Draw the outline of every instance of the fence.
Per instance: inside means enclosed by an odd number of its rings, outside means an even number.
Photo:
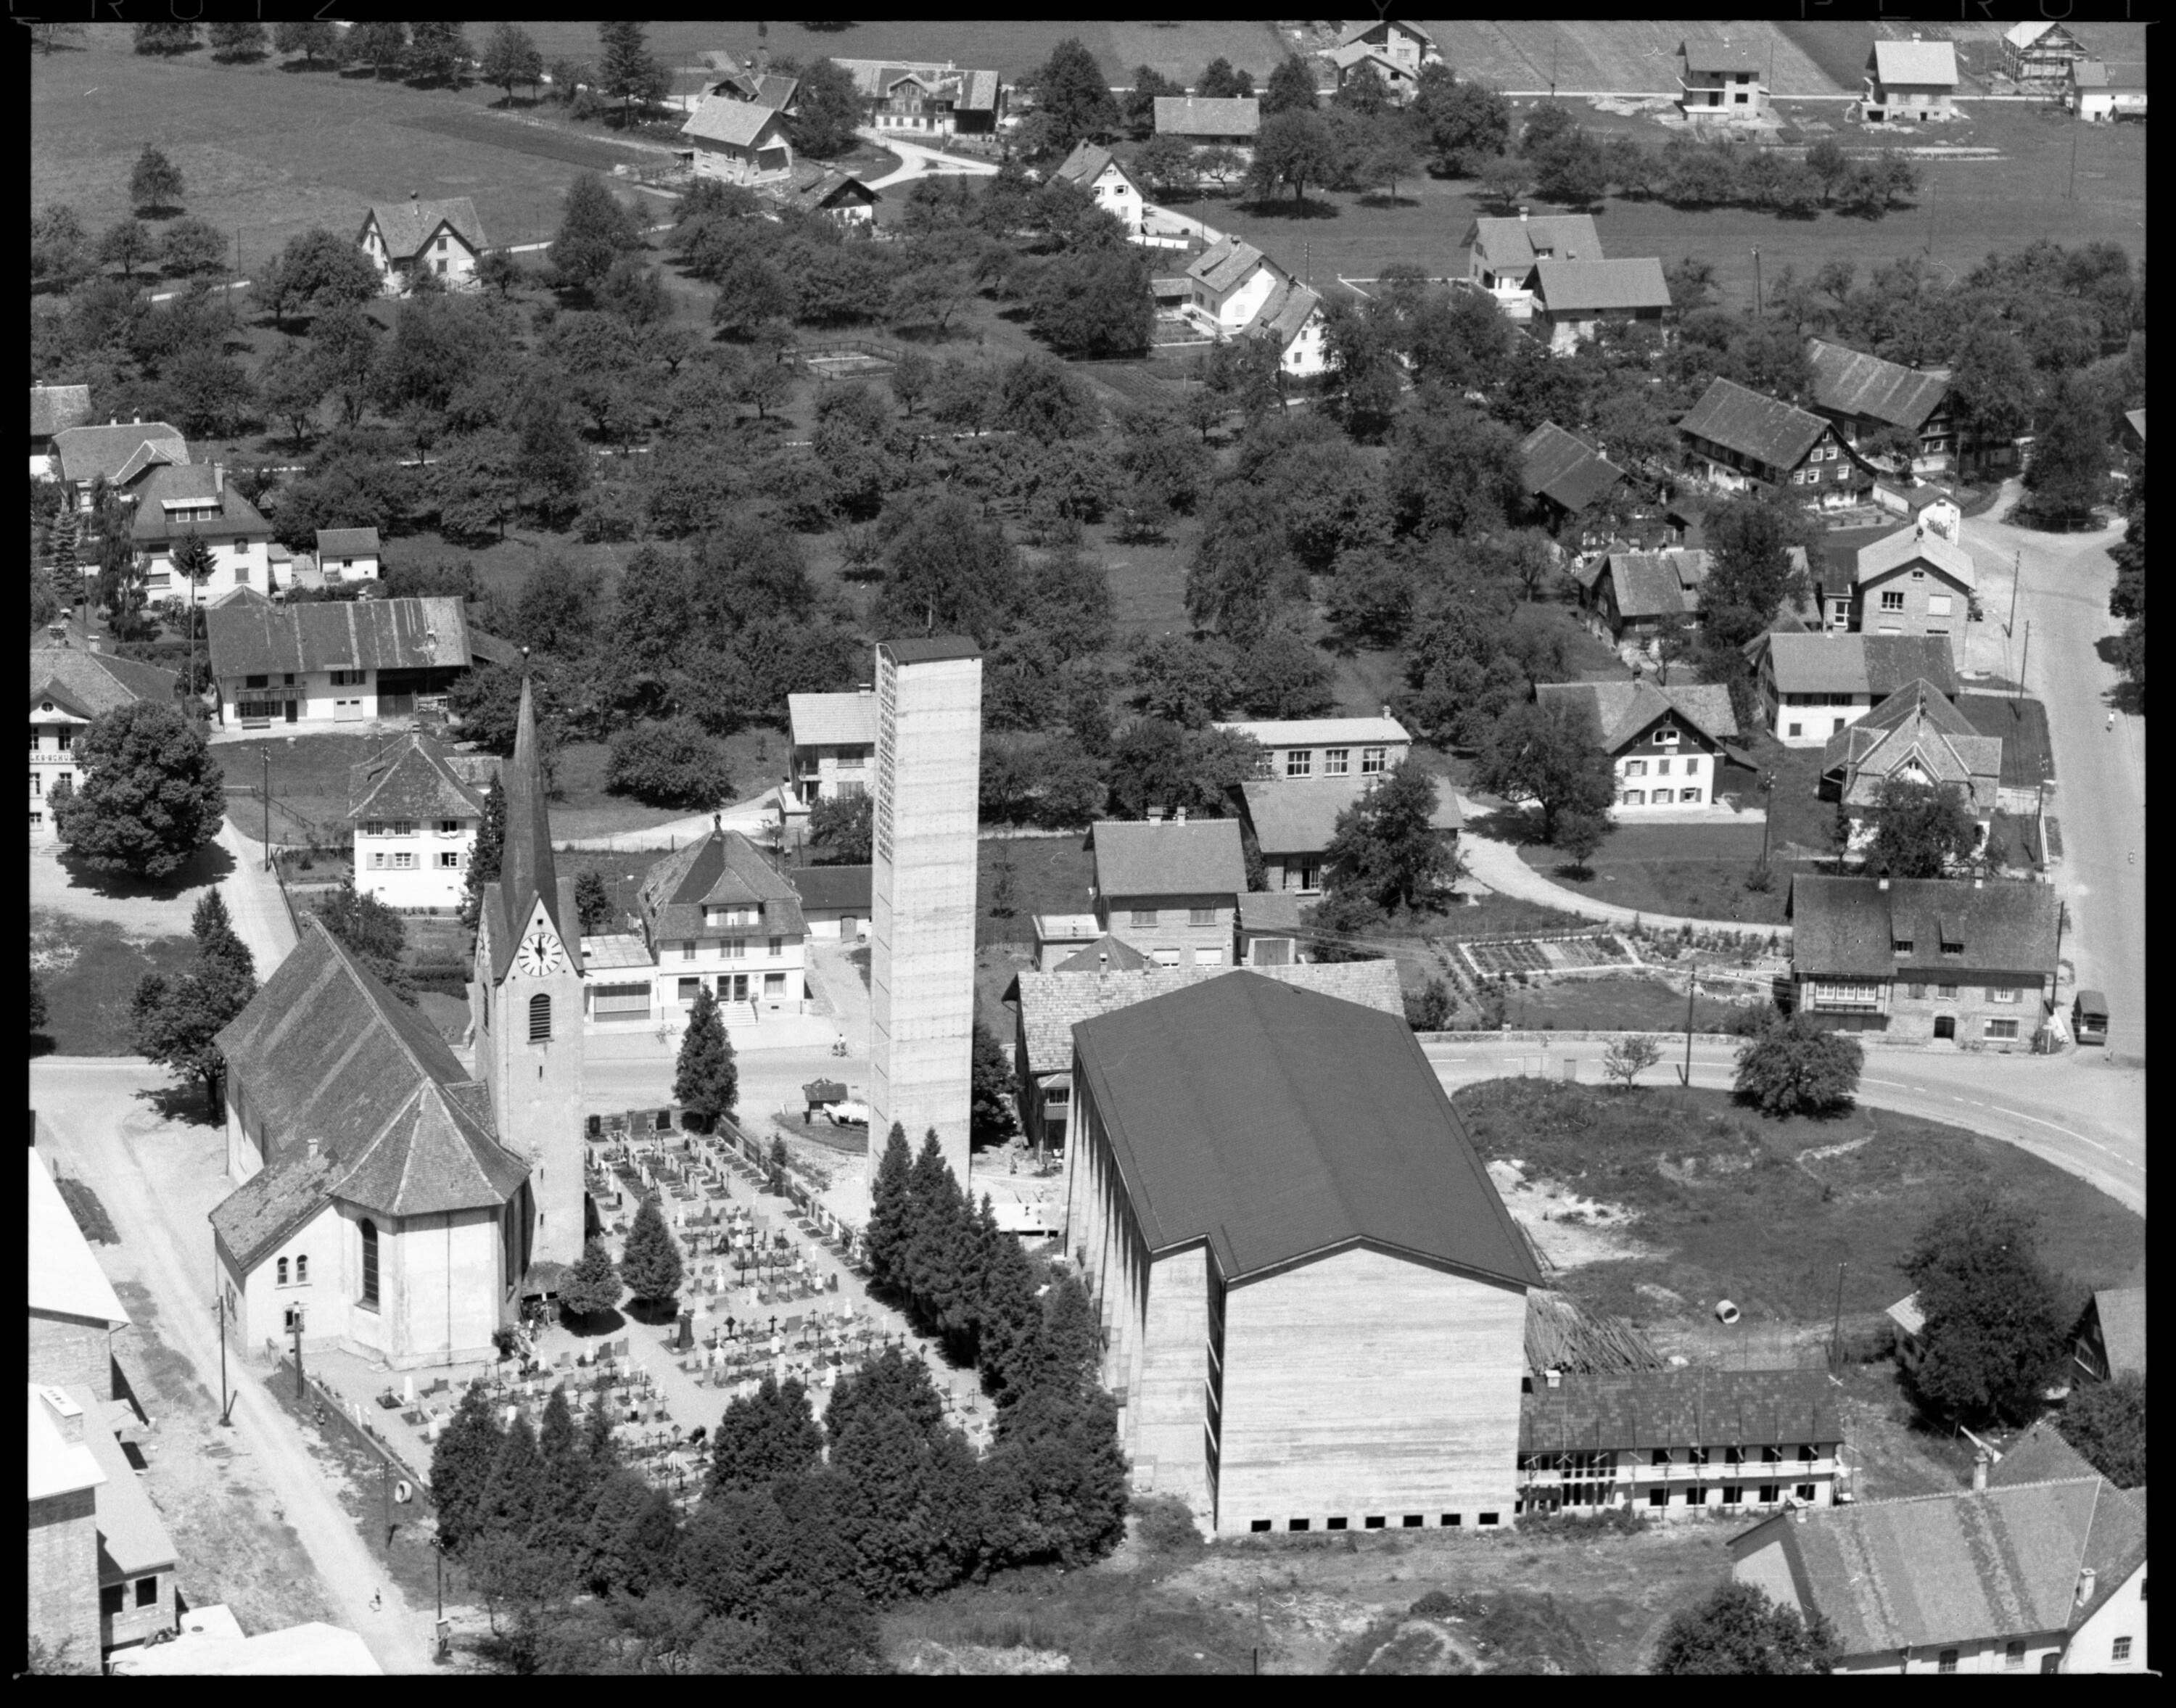
[[[326,1429],[345,1441],[376,1456],[386,1473],[412,1486],[416,1499],[427,1509],[433,1507],[427,1476],[411,1465],[378,1432],[363,1414],[359,1402],[351,1412],[348,1402],[318,1377],[305,1371],[304,1384],[317,1402],[315,1419],[319,1428]],[[289,1376],[294,1368],[291,1354],[282,1350],[275,1361],[275,1379]]]

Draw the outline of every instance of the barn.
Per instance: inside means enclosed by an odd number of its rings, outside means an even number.
[[[1107,1333],[1102,1378],[1120,1401],[1121,1432],[1138,1489],[1183,1499],[1210,1533],[1510,1526],[1515,1507],[1527,1288],[1541,1284],[1530,1249],[1499,1197],[1433,1071],[1401,1018],[1240,971],[1077,1024],[1065,1250],[1080,1266]]]

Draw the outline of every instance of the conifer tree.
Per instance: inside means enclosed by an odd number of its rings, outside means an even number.
[[[656,1196],[646,1198],[638,1211],[625,1243],[620,1265],[621,1277],[635,1300],[654,1304],[667,1303],[676,1296],[683,1272],[683,1259]]]
[[[802,1383],[790,1378],[782,1384],[766,1373],[754,1395],[729,1403],[713,1436],[709,1493],[750,1492],[766,1488],[781,1477],[806,1475],[818,1466],[824,1441]]]
[[[193,912],[191,931],[199,946],[200,976],[207,966],[219,966],[254,988],[255,971],[253,954],[235,931],[220,889],[209,888]]]
[[[976,1543],[976,1461],[961,1433],[941,1422],[926,1429],[895,1406],[877,1403],[857,1406],[831,1451],[830,1467],[840,1483],[837,1533],[848,1557],[851,1585],[863,1598],[878,1604],[947,1588],[962,1575]]]
[[[990,1252],[982,1277],[977,1357],[986,1390],[1002,1403],[1016,1380],[1016,1368],[1040,1329],[1042,1313],[1036,1271],[1016,1237],[999,1233]]]
[[[484,887],[501,877],[506,809],[504,790],[495,775],[485,796],[483,816],[466,874],[460,917],[463,924],[472,930],[477,926]]]
[[[906,1284],[916,1318],[926,1327],[935,1327],[944,1301],[951,1298],[956,1287],[960,1238],[965,1209],[959,1184],[942,1152],[935,1129],[929,1129],[909,1176],[913,1210],[906,1257]]]
[[[614,1410],[607,1397],[609,1390],[601,1374],[596,1398],[600,1403],[593,1403],[585,1413],[582,1448],[587,1483],[593,1502],[609,1476],[621,1466],[617,1441],[613,1434]]]
[[[560,1283],[558,1299],[563,1310],[579,1319],[585,1319],[617,1306],[623,1292],[620,1274],[601,1238],[592,1238],[586,1243],[582,1254]]]
[[[502,1448],[501,1434],[485,1390],[474,1385],[465,1392],[449,1426],[434,1447],[429,1476],[441,1545],[458,1554],[474,1536],[481,1500]]]
[[[727,1036],[716,999],[709,986],[699,984],[678,1054],[673,1093],[675,1101],[701,1118],[705,1131],[714,1130],[718,1118],[730,1112],[737,1101],[737,1073],[733,1049]]]
[[[538,1452],[541,1472],[541,1500],[531,1540],[562,1560],[573,1565],[584,1541],[588,1505],[588,1473],[564,1385],[555,1386],[546,1404],[538,1432]]]
[[[904,1254],[911,1237],[913,1213],[911,1181],[911,1159],[902,1123],[893,1123],[872,1187],[872,1206],[864,1236],[864,1248],[873,1284],[881,1292],[897,1294],[905,1292]]]
[[[879,1357],[869,1361],[859,1373],[845,1377],[836,1384],[823,1419],[827,1439],[835,1448],[862,1411],[889,1407],[901,1412],[925,1433],[943,1423],[944,1405],[927,1368],[919,1358],[908,1357],[895,1347],[888,1347]]]
[[[544,1474],[535,1433],[525,1415],[518,1413],[503,1436],[498,1457],[482,1491],[476,1512],[475,1533],[480,1538],[526,1539],[536,1521],[544,1499]]]

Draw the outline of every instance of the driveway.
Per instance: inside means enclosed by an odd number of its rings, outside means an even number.
[[[928,175],[996,176],[998,165],[971,157],[951,155],[904,139],[895,134],[865,127],[857,129],[856,134],[871,144],[899,156],[901,165],[886,176],[870,182],[870,188],[881,190]]]
[[[2099,658],[2097,644],[2120,627],[2106,609],[2116,573],[2108,550],[2123,537],[2120,526],[2081,534],[2043,534],[2003,522],[2018,493],[2010,482],[1993,512],[1966,522],[1963,539],[1984,573],[2006,588],[2012,563],[2017,563],[2016,654],[2026,689],[2045,705],[2057,774],[2048,810],[2062,830],[2062,855],[2051,873],[2070,911],[2061,958],[2075,973],[2060,987],[2064,1002],[2079,985],[2105,991],[2112,1006],[2109,1050],[2130,1060],[2142,1060],[2145,1048],[2145,733],[2142,718],[2118,712],[2112,729],[2108,721],[2119,673]],[[2008,616],[2007,609],[1988,612],[1989,627]]]
[[[166,1073],[136,1058],[47,1058],[30,1063],[31,1097],[53,1157],[65,1172],[86,1180],[109,1213],[122,1242],[117,1262],[132,1265],[157,1303],[160,1338],[193,1365],[197,1383],[215,1392],[220,1363],[209,1228],[204,1214],[226,1189],[215,1172],[220,1149],[204,1129],[160,1120],[137,1094],[170,1083]],[[373,1559],[330,1484],[247,1360],[229,1349],[234,1445],[269,1495],[276,1521],[292,1527],[340,1623],[358,1631],[388,1673],[430,1673],[431,1609],[410,1609],[400,1591]]]
[[[1760,925],[1747,922],[1687,919],[1634,910],[1593,900],[1559,885],[1526,864],[1512,845],[1469,831],[1461,835],[1458,843],[1473,880],[1491,890],[1602,923],[1628,927],[1635,922],[1664,931],[1689,926],[1695,932],[1724,932],[1776,938],[1787,948],[1792,936],[1788,925]],[[1461,807],[1469,821],[1488,809],[1462,797]]]

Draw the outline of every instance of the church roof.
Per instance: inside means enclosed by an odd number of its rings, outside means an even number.
[[[244,1270],[333,1197],[396,1217],[497,1205],[509,1199],[527,1176],[527,1163],[498,1141],[486,1096],[428,1020],[402,1004],[313,917],[304,918],[302,941],[216,1041],[265,1140],[268,1165],[212,1212],[211,1221],[228,1250]]]
[[[499,879],[487,889],[497,927],[490,931],[493,981],[503,980],[520,936],[540,900],[577,971],[580,971],[579,931],[568,927],[575,919],[569,884],[564,895],[556,871],[530,683],[523,679],[514,754],[500,775],[507,809]]]

